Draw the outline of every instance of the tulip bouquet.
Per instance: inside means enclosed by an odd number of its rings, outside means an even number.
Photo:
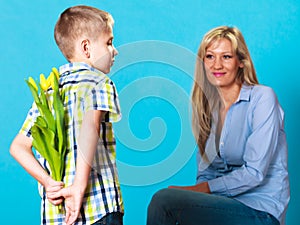
[[[31,76],[26,80],[25,80],[32,94],[35,103],[40,113],[31,129],[31,133],[33,138],[33,146],[49,163],[52,178],[57,181],[62,181],[66,151],[66,137],[64,123],[64,108],[63,104],[64,94],[60,93],[58,81],[59,77],[59,73],[56,68],[53,68],[47,80],[43,74],[40,75],[40,82],[37,84]]]

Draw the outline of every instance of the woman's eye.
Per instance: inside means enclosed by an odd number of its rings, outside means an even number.
[[[230,55],[224,55],[224,57],[223,55],[224,59],[229,59],[233,57]]]
[[[208,54],[204,57],[207,59],[213,59],[213,55],[209,54]]]

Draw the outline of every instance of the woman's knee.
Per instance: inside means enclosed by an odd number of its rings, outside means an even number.
[[[172,202],[174,199],[174,189],[166,188],[165,188],[158,191],[153,195],[150,203],[148,207],[149,210],[149,208],[160,209],[166,209],[169,207],[167,206],[172,206]]]
[[[154,207],[160,206],[164,203],[166,202],[169,197],[169,189],[167,188],[163,188],[165,189],[162,189],[158,191],[153,195],[149,206],[156,206]]]

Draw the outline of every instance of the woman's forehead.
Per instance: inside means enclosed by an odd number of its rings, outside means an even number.
[[[219,38],[217,39],[216,39],[212,41],[207,46],[206,51],[215,51],[220,50],[233,51],[232,45],[231,41],[226,38]]]

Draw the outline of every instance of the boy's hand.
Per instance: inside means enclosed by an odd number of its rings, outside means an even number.
[[[58,205],[62,203],[63,201],[64,200],[62,196],[58,196],[57,193],[64,187],[64,183],[62,182],[53,180],[51,177],[47,177],[45,182],[44,185],[46,192],[46,196],[49,202],[53,204],[54,205]]]
[[[65,221],[67,225],[70,225],[74,223],[78,217],[80,212],[80,207],[81,209],[84,193],[81,188],[74,185],[74,184],[66,188],[63,188],[60,192],[64,198],[66,214]]]

